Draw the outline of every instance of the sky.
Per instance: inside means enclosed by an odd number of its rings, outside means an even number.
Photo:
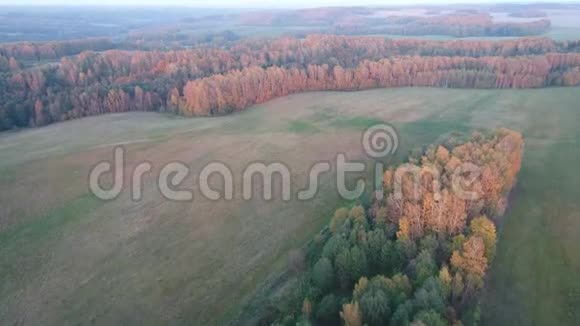
[[[0,0],[0,5],[30,5],[34,6],[51,5],[86,5],[91,6],[98,5],[153,6],[182,6],[212,8],[285,8],[308,7],[335,6],[350,6],[379,5],[407,5],[413,3],[420,4],[465,3],[494,3],[517,2],[534,2],[532,1],[505,0],[496,1],[474,0],[415,0],[411,1],[401,0],[241,0],[243,1],[235,0]],[[576,2],[564,0],[557,1],[549,0],[543,0],[540,2]]]

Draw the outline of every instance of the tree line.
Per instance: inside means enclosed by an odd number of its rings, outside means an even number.
[[[190,81],[185,85],[181,97],[178,89],[172,90],[167,109],[188,116],[196,116],[221,115],[236,111],[240,111],[251,105],[261,103],[280,96],[307,91],[346,91],[388,87],[411,87],[418,86],[427,87],[480,88],[534,88],[552,86],[574,86],[580,84],[580,54],[550,54],[545,56],[513,57],[508,58],[498,57],[473,58],[469,57],[397,57],[375,61],[364,61],[355,68],[344,68],[338,65],[308,65],[305,69],[273,67],[266,68],[252,67],[206,78]]]
[[[46,60],[59,59],[62,57],[78,54],[84,51],[102,51],[114,48],[115,44],[108,38],[89,38],[83,39],[61,41],[39,42],[28,42],[8,43],[0,44],[0,57],[13,58],[20,61],[29,60]]]
[[[39,126],[59,121],[97,114],[135,110],[169,111],[187,115],[215,115],[243,109],[249,105],[291,93],[316,90],[353,90],[380,87],[418,86],[491,88],[524,87],[539,87],[555,85],[578,85],[577,53],[580,49],[580,42],[556,42],[545,38],[498,41],[459,41],[443,42],[419,40],[392,40],[376,37],[354,37],[330,35],[312,35],[302,39],[287,37],[270,40],[248,40],[237,42],[227,48],[204,47],[186,50],[164,51],[133,51],[111,50],[100,52],[85,51],[77,55],[62,57],[59,62],[27,68],[13,57],[0,56],[0,130],[18,127]],[[29,53],[13,49],[9,53]]]
[[[428,35],[432,34],[449,35],[457,37],[482,36],[526,36],[543,34],[551,29],[551,21],[545,18],[530,22],[494,22],[490,13],[474,10],[460,10],[444,14],[435,10],[427,12],[427,16],[417,16],[385,14],[381,8],[368,8],[317,8],[292,11],[260,11],[241,14],[239,18],[240,23],[244,25],[271,26],[317,26],[317,30],[311,32],[325,32],[335,34],[361,35],[384,34],[411,35]]]
[[[528,38],[499,41],[471,40],[451,41],[435,41],[412,39],[393,40],[379,37],[355,37],[314,34],[301,39],[290,37],[262,40],[244,40],[216,48],[209,43],[202,47],[186,50],[162,51],[158,50],[146,51],[108,50],[122,45],[113,44],[109,39],[94,39],[37,43],[11,43],[0,45],[0,72],[15,72],[26,67],[21,63],[50,60],[61,60],[59,69],[78,70],[61,72],[65,75],[91,74],[101,76],[104,81],[121,77],[131,77],[136,80],[141,79],[148,73],[166,74],[178,71],[189,78],[225,72],[234,69],[241,69],[252,65],[269,66],[273,65],[290,66],[303,66],[307,64],[321,64],[325,63],[351,67],[363,60],[376,60],[386,57],[400,55],[445,56],[515,56],[556,52],[561,53],[580,52],[580,41],[569,41],[557,42],[547,38]]]
[[[507,197],[514,184],[521,165],[523,140],[519,133],[504,128],[493,132],[484,134],[477,132],[468,137],[450,137],[423,150],[419,156],[411,156],[408,162],[384,172],[384,195],[373,201],[365,201],[337,209],[329,224],[309,243],[302,256],[307,268],[295,274],[297,279],[290,293],[280,298],[272,298],[263,309],[261,325],[345,325],[349,326],[376,325],[471,325],[480,323],[479,296],[484,285],[485,275],[495,256],[497,236],[496,225],[507,204]],[[467,200],[458,194],[452,181],[457,168],[465,164],[474,164],[484,171],[471,184],[477,196]],[[397,186],[403,189],[402,199],[392,200]],[[395,177],[400,170],[404,170],[401,177]],[[412,195],[417,190],[420,196]]]
[[[529,22],[493,22],[491,17],[488,13],[466,14],[455,14],[444,15],[429,17],[408,17],[400,16],[388,17],[386,23],[376,24],[371,24],[363,22],[346,22],[338,24],[332,30],[333,33],[351,34],[390,34],[415,36],[426,35],[448,35],[456,37],[471,37],[494,36],[504,37],[507,36],[523,36],[540,35],[549,31],[551,27],[551,22],[548,18]]]

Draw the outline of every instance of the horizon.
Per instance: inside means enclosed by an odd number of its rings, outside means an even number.
[[[524,1],[502,0],[496,1],[474,0],[453,1],[439,0],[417,0],[409,2],[393,1],[390,0],[384,1],[373,0],[362,3],[354,0],[340,1],[334,0],[318,0],[313,2],[305,0],[292,1],[288,0],[263,2],[259,0],[252,0],[241,3],[231,0],[219,0],[211,2],[196,0],[192,1],[178,0],[170,0],[162,2],[158,0],[122,0],[121,2],[113,0],[90,0],[80,4],[70,0],[60,1],[24,0],[17,4],[13,4],[11,0],[0,0],[0,7],[22,7],[51,8],[58,7],[83,8],[92,7],[111,8],[128,7],[133,8],[137,7],[144,8],[180,8],[203,9],[289,9],[306,8],[329,7],[395,7],[430,6],[484,5],[510,4],[521,5],[552,4],[580,4],[580,0],[568,0],[556,1],[552,0],[538,1]]]

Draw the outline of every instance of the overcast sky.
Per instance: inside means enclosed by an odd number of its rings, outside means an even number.
[[[169,6],[183,6],[213,8],[217,7],[222,8],[281,8],[335,6],[390,5],[411,4],[409,3],[424,4],[457,3],[474,3],[525,2],[516,0],[496,1],[472,0],[415,0],[411,1],[399,0],[312,0],[240,0],[165,0],[0,0],[0,5],[88,5],[116,5],[139,6],[150,6],[154,5]],[[559,1],[543,0],[540,2],[579,2],[565,0]]]

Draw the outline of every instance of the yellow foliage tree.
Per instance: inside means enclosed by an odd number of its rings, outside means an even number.
[[[451,266],[464,275],[467,284],[470,289],[475,289],[481,287],[483,283],[483,278],[488,266],[488,261],[485,255],[485,245],[483,240],[481,237],[471,235],[463,245],[462,251],[454,251],[451,258]]]
[[[487,258],[488,262],[492,261],[495,254],[496,244],[496,229],[494,223],[485,216],[481,216],[472,220],[470,224],[470,232],[472,235],[481,237],[484,243],[485,247],[485,257]]]
[[[340,313],[341,317],[344,321],[345,326],[362,326],[362,315],[359,306],[358,302],[352,303],[343,305],[343,309]]]
[[[336,210],[332,219],[329,227],[331,232],[334,233],[340,228],[348,217],[349,213],[348,209],[344,207],[343,207]]]

